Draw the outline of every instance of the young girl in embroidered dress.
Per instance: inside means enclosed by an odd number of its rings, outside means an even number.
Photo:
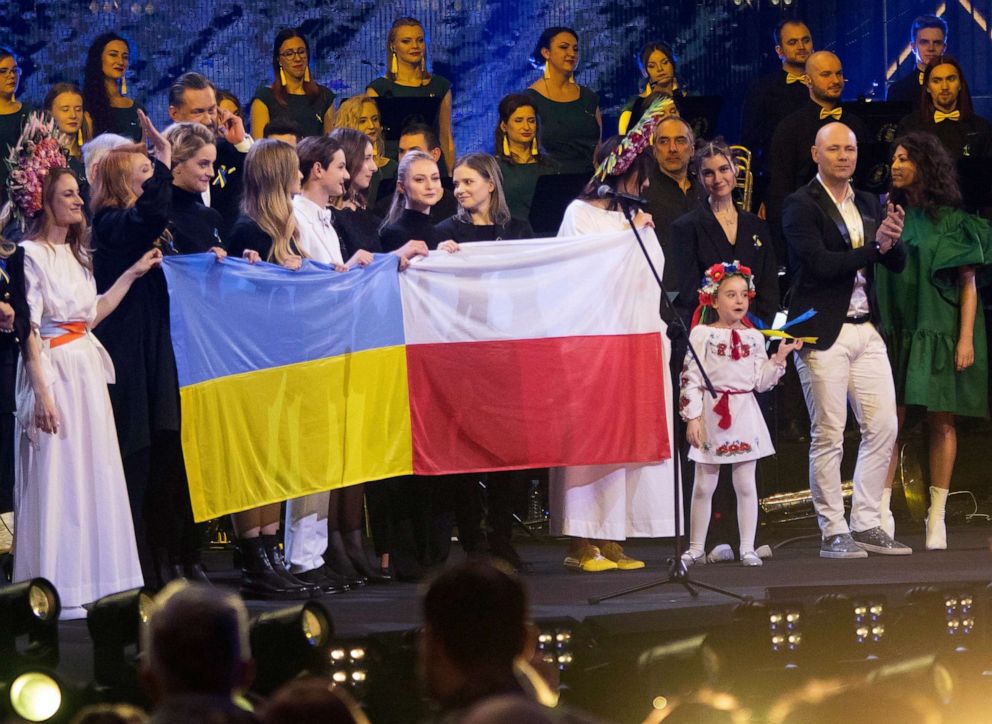
[[[681,560],[685,566],[706,562],[704,547],[711,510],[711,500],[717,486],[720,464],[731,463],[740,532],[740,558],[743,566],[759,566],[763,563],[754,550],[758,511],[755,475],[757,459],[774,454],[769,433],[753,393],[771,389],[785,373],[787,354],[803,346],[800,340],[784,339],[771,359],[766,354],[764,337],[746,321],[750,300],[755,294],[751,270],[735,261],[715,264],[706,271],[690,340],[717,393],[715,403],[707,391],[700,368],[689,354],[686,358],[681,379],[680,414],[687,423],[687,440],[691,446],[689,458],[695,462],[695,478],[690,518],[690,543]],[[715,313],[717,320],[704,321]]]

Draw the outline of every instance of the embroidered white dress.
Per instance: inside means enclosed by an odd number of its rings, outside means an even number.
[[[553,534],[605,540],[624,540],[629,537],[661,537],[674,535],[674,465],[671,459],[659,463],[613,466],[580,466],[552,469],[550,473],[550,487],[551,529]],[[577,199],[566,210],[558,236],[571,236],[629,229],[629,225],[621,212],[607,211]],[[666,325],[662,324],[663,371],[666,406],[667,432],[671,450],[675,449],[670,409],[672,390],[669,369],[671,350],[663,332]],[[663,273],[664,259],[652,229],[640,231],[659,274]]]
[[[774,387],[784,374],[786,366],[777,364],[766,355],[764,335],[753,329],[734,330],[698,324],[690,333],[690,341],[696,350],[717,394],[715,401],[706,389],[699,368],[690,355],[686,356],[681,379],[680,413],[685,421],[701,416],[707,441],[702,449],[690,447],[689,458],[694,461],[713,464],[735,463],[759,459],[776,453],[765,422],[753,391],[764,392]]]
[[[42,432],[33,425],[34,396],[22,357],[17,370],[17,418],[15,426],[15,538],[14,581],[44,576],[56,586],[62,602],[63,618],[83,618],[82,605],[111,594],[143,585],[111,403],[106,385],[115,381],[112,360],[89,328],[96,316],[97,296],[93,274],[78,263],[68,246],[25,241],[24,276],[32,327],[42,335],[42,370],[57,409],[60,423],[57,435]],[[85,322],[86,331],[76,338],[52,348],[53,339],[68,333],[57,325],[69,322]]]

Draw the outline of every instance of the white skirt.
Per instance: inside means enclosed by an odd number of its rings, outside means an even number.
[[[18,415],[15,432],[15,554],[13,575],[15,582],[43,576],[56,586],[64,609],[76,608],[101,597],[144,585],[138,557],[127,490],[107,384],[112,373],[106,353],[90,334],[50,350],[45,343],[41,358],[61,423],[57,436],[42,432],[33,426],[34,397],[21,360],[18,369]]]

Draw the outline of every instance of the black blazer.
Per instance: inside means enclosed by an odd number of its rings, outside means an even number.
[[[671,263],[675,264],[678,290],[675,306],[688,324],[698,304],[698,290],[706,269],[718,262],[731,262],[737,260],[751,268],[757,295],[751,303],[751,313],[770,326],[779,307],[780,294],[778,284],[777,263],[768,224],[753,214],[739,211],[736,243],[731,245],[708,203],[703,202],[696,208],[680,217],[672,223],[670,248],[675,252]]]
[[[855,191],[855,203],[860,212],[864,226],[864,245],[856,249],[851,247],[847,230],[840,212],[816,178],[786,198],[783,213],[783,229],[794,274],[789,303],[789,320],[813,308],[817,313],[813,318],[788,330],[794,336],[814,336],[819,339],[812,347],[816,349],[827,349],[833,345],[847,316],[857,272],[864,267],[867,281],[866,287],[872,322],[878,325],[878,306],[873,284],[873,264],[880,263],[893,272],[901,272],[906,265],[906,250],[903,242],[897,242],[884,256],[880,252],[874,236],[885,215],[876,197],[866,192]]]

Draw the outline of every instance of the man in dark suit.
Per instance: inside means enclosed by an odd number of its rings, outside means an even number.
[[[750,84],[743,104],[741,130],[742,144],[752,152],[752,171],[755,177],[754,204],[763,203],[768,180],[768,157],[772,136],[778,123],[795,110],[807,103],[809,98],[805,74],[805,63],[814,49],[810,31],[803,21],[795,19],[785,19],[778,24],[774,32],[775,52],[781,62],[781,67],[759,77]]]
[[[767,219],[774,239],[777,258],[786,262],[786,251],[781,229],[782,204],[786,196],[808,182],[817,172],[810,155],[810,149],[819,130],[830,122],[841,121],[852,129],[861,145],[870,140],[866,124],[840,105],[845,84],[841,60],[829,51],[818,51],[809,56],[806,66],[809,97],[805,103],[779,123],[772,137],[770,155],[770,184],[766,201]]]
[[[911,554],[911,549],[892,540],[880,527],[880,505],[898,426],[893,378],[884,342],[876,329],[878,309],[874,294],[872,269],[876,262],[897,273],[905,267],[906,251],[901,239],[904,211],[890,204],[884,214],[875,196],[853,190],[849,183],[857,162],[857,141],[854,132],[842,123],[830,123],[819,130],[811,155],[819,171],[814,179],[786,199],[782,223],[795,273],[791,294],[789,319],[815,309],[815,316],[789,330],[797,336],[818,338],[795,356],[811,420],[810,485],[822,535],[821,558],[864,558],[870,552],[892,555]],[[850,524],[845,520],[840,471],[848,402],[858,419],[862,437],[855,472]]]
[[[205,205],[217,210],[223,218],[224,228],[217,230],[222,240],[226,239],[227,233],[239,216],[244,162],[253,139],[246,134],[242,118],[217,107],[215,87],[205,76],[194,72],[188,72],[179,77],[169,90],[169,116],[175,122],[199,122],[217,134],[215,173],[209,190],[203,194]]]
[[[911,26],[910,43],[916,65],[907,75],[889,85],[886,97],[887,101],[912,103],[914,110],[918,108],[921,102],[923,86],[923,76],[927,66],[931,60],[946,53],[946,44],[948,29],[947,23],[943,18],[933,15],[924,15],[916,18]]]

